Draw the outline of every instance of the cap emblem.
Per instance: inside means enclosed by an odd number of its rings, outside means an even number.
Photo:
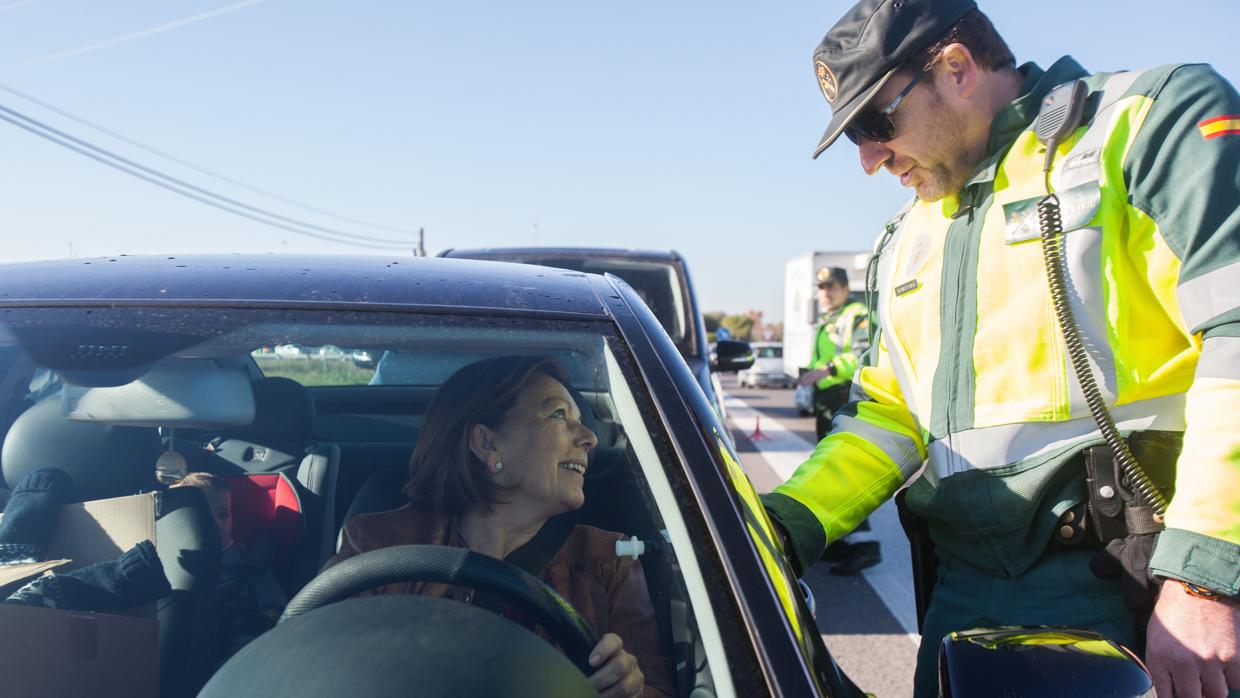
[[[825,98],[829,103],[833,104],[838,95],[838,83],[836,78],[828,66],[822,60],[815,60],[815,67],[816,75]]]

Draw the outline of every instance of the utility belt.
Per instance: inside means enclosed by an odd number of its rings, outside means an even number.
[[[1063,513],[1057,522],[1051,543],[1053,549],[1102,549],[1112,541],[1132,535],[1156,534],[1162,529],[1162,522],[1155,518],[1153,509],[1138,498],[1132,485],[1122,471],[1110,448],[1104,444],[1083,449],[1073,461],[1086,475],[1087,498]],[[1127,441],[1138,463],[1168,500],[1172,498],[1176,463],[1182,447],[1182,432],[1158,431],[1144,431],[1132,434]]]
[[[1086,475],[1086,499],[1060,515],[1048,551],[1096,550],[1089,566],[1098,577],[1121,578],[1124,564],[1146,570],[1154,534],[1163,528],[1151,509],[1140,500],[1108,446],[1100,445],[1082,449],[1066,467],[1069,471],[1082,472]],[[909,539],[913,566],[915,601],[920,632],[937,578],[937,559],[927,520],[910,512],[905,502],[906,489],[896,494],[897,509],[902,526]],[[1137,461],[1153,482],[1169,500],[1173,494],[1175,468],[1182,445],[1182,432],[1145,431],[1132,434],[1126,439]],[[1120,583],[1124,588],[1125,604],[1134,612],[1140,638],[1144,638],[1144,623],[1154,599],[1143,570],[1139,576],[1130,573]],[[1143,551],[1134,546],[1129,556],[1117,549],[1133,538],[1144,539]]]

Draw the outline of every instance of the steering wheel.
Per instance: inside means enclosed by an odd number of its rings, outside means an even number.
[[[279,619],[280,623],[318,608],[347,598],[374,587],[397,582],[430,582],[462,586],[493,595],[533,617],[584,675],[589,676],[593,671],[588,662],[589,654],[597,643],[591,628],[573,606],[542,580],[506,562],[461,548],[426,545],[402,545],[369,551],[343,561],[316,576],[292,599]]]

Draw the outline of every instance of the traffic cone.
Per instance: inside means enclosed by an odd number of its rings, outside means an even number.
[[[755,429],[748,437],[750,441],[770,440],[770,438],[763,433],[760,427],[760,415],[756,415],[755,420]]]

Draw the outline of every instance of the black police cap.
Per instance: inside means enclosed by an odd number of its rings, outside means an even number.
[[[848,287],[849,282],[847,272],[843,267],[820,267],[816,273],[817,287],[822,288],[833,282],[844,287]]]
[[[970,10],[977,9],[975,0],[861,0],[829,31],[814,52],[814,68],[820,87],[832,110],[832,119],[812,156],[816,158],[835,141],[907,59],[939,38]]]

